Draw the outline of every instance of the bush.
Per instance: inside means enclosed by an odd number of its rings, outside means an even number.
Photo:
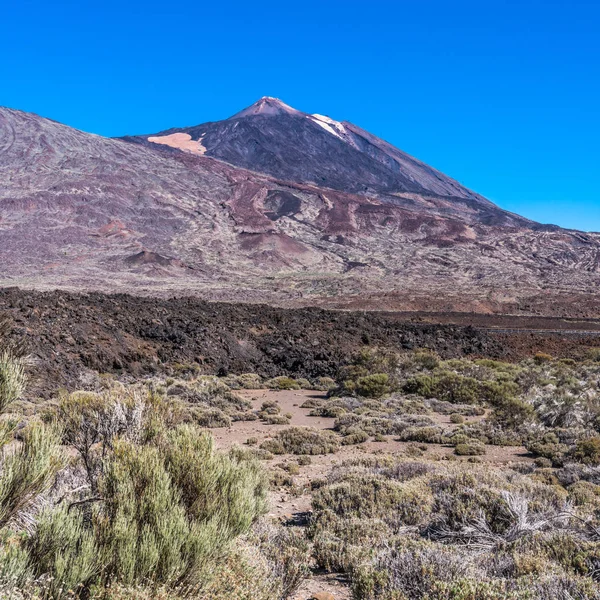
[[[64,456],[59,445],[60,439],[60,433],[54,427],[40,423],[34,423],[26,427],[22,435],[22,443],[4,458],[0,480],[0,528],[5,526],[19,513],[29,508],[43,492],[47,490],[53,482],[55,475],[64,465]]]
[[[231,427],[232,420],[229,416],[219,409],[215,408],[201,409],[203,408],[194,407],[191,411],[194,421],[200,427],[210,428]]]
[[[266,387],[270,389],[281,390],[297,390],[301,388],[297,381],[289,377],[285,376],[280,376],[270,379],[265,382]]]
[[[456,424],[460,424],[464,423],[465,419],[466,418],[462,415],[457,413],[452,413],[450,416],[450,422]]]
[[[329,431],[322,431],[310,428],[293,427],[279,431],[275,437],[271,440],[264,441],[260,447],[274,454],[285,454],[312,455],[333,453],[338,450],[340,443],[338,436]]]
[[[336,381],[329,377],[318,377],[316,380],[315,385],[313,386],[315,390],[325,391],[329,391],[334,390],[337,386]]]
[[[259,389],[263,387],[262,381],[261,377],[257,374],[253,373],[246,373],[235,376],[235,379],[238,385],[243,389]]]
[[[535,354],[533,358],[534,362],[538,365],[542,365],[546,363],[553,361],[553,357],[547,353],[539,352]]]
[[[575,452],[575,457],[577,460],[586,464],[596,465],[600,464],[600,439],[599,435],[594,437],[577,441]]]
[[[354,389],[356,394],[359,396],[370,398],[379,398],[388,394],[392,391],[392,388],[389,375],[385,373],[377,373],[360,377],[356,381]]]
[[[211,564],[226,552],[230,542],[240,534],[248,531],[251,525],[265,510],[266,479],[258,465],[235,451],[228,456],[214,452],[211,438],[190,425],[183,425],[162,435],[157,444],[141,446],[125,440],[117,440],[100,481],[98,498],[92,498],[73,510],[65,506],[47,511],[30,543],[30,552],[37,575],[51,574],[54,588],[89,589],[90,586],[115,581],[128,585],[149,582],[171,586],[184,584],[195,588],[209,581]]]
[[[460,443],[456,445],[454,451],[456,455],[463,456],[471,456],[484,455],[486,452],[485,445],[475,442],[469,443]]]
[[[438,427],[407,427],[400,435],[400,441],[410,441],[422,443],[434,443],[439,444],[444,442],[444,437],[443,430]]]
[[[23,359],[15,357],[9,352],[5,350],[0,353],[0,413],[3,413],[9,404],[17,400],[23,394],[26,383],[26,377]]]

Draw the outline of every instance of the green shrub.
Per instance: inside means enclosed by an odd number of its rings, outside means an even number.
[[[439,427],[407,427],[400,435],[400,439],[403,441],[410,441],[424,443],[434,443],[439,444],[444,442],[443,430]]]
[[[277,414],[275,415],[268,415],[265,417],[263,419],[266,424],[277,425],[286,425],[290,423],[290,418],[286,415]]]
[[[340,443],[339,437],[330,431],[322,431],[310,428],[296,427],[290,427],[290,428],[279,431],[273,439],[267,440],[260,447],[275,454],[285,454],[312,455],[333,453],[338,450]]]
[[[60,433],[51,425],[47,425],[37,422],[26,427],[22,434],[22,443],[4,458],[0,480],[0,528],[5,526],[20,512],[30,507],[42,493],[46,491],[53,482],[55,475],[64,465],[65,460],[62,450],[59,445],[60,439]]]
[[[456,455],[463,456],[471,456],[484,455],[486,452],[485,445],[475,442],[469,443],[460,443],[456,445],[454,451]]]
[[[210,408],[204,409],[197,407],[193,407],[191,411],[194,421],[198,426],[208,428],[231,427],[232,422],[232,418],[219,409],[215,408]]]
[[[265,383],[266,387],[270,389],[281,390],[297,390],[301,388],[297,381],[289,377],[285,376],[280,376],[267,380]]]
[[[262,381],[261,377],[257,374],[253,373],[246,373],[235,376],[235,378],[238,385],[243,389],[259,389],[263,387]]]
[[[354,389],[356,394],[359,396],[370,398],[379,398],[388,394],[392,391],[392,388],[389,375],[385,373],[377,373],[360,377],[356,381]]]
[[[38,574],[51,573],[54,587],[87,589],[93,584],[115,581],[128,585],[151,581],[159,584],[197,586],[210,579],[210,563],[225,553],[230,541],[247,530],[265,508],[266,480],[257,464],[233,453],[229,456],[213,452],[212,438],[199,432],[193,427],[185,425],[168,432],[158,445],[139,446],[125,440],[117,440],[100,482],[100,498],[88,505],[92,510],[92,520],[81,510],[64,507],[48,510],[30,544],[31,554]]]
[[[553,358],[552,356],[546,353],[541,352],[537,352],[534,356],[533,358],[534,362],[538,365],[542,365],[546,363],[550,362],[554,359]]]
[[[313,386],[315,390],[326,391],[330,391],[336,389],[337,385],[335,380],[329,377],[318,377],[315,382],[314,386]]]
[[[300,389],[309,390],[315,389],[314,387],[308,379],[304,378],[298,378],[295,380]]]
[[[600,463],[600,436],[596,436],[590,438],[577,441],[575,452],[575,458],[580,461],[586,464],[597,465]]]
[[[427,514],[431,507],[431,496],[417,485],[414,486],[370,475],[363,475],[349,478],[347,480],[320,488],[313,496],[313,509],[316,514],[315,518],[318,525],[320,518],[327,518],[327,511],[331,511],[337,515],[346,519],[353,518],[393,518],[395,522],[410,525],[416,524]]]
[[[9,404],[17,400],[23,394],[26,383],[26,374],[23,360],[12,355],[9,351],[3,350],[0,354],[0,413],[3,413]]]

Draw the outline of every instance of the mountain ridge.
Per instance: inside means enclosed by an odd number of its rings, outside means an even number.
[[[325,116],[305,113],[294,108],[273,97],[264,97],[247,108],[224,120],[205,123],[191,127],[173,128],[148,136],[139,136],[154,141],[159,137],[186,133],[193,140],[200,140],[205,154],[239,166],[285,179],[318,185],[352,193],[399,193],[406,192],[425,193],[473,200],[496,210],[501,210],[488,200],[438,171],[351,123],[347,121],[339,122]],[[294,166],[303,164],[302,159],[311,161],[309,168],[299,169]],[[253,155],[248,156],[248,138],[254,143]],[[352,170],[336,177],[331,171]],[[241,148],[238,139],[242,140]]]
[[[594,299],[600,280],[600,236],[540,225],[507,212],[478,197],[443,195],[426,190],[390,191],[394,179],[377,182],[377,161],[363,161],[371,180],[349,180],[355,166],[338,163],[339,153],[328,159],[338,170],[337,187],[261,172],[251,160],[251,169],[210,154],[211,142],[222,140],[224,150],[231,151],[230,124],[249,122],[251,130],[268,121],[261,134],[275,154],[288,125],[292,142],[302,131],[311,137],[296,153],[304,173],[310,173],[314,159],[311,151],[322,146],[337,152],[349,145],[310,118],[277,110],[272,115],[246,115],[216,123],[209,139],[178,129],[169,134],[189,145],[183,149],[147,140],[153,135],[114,140],[78,131],[51,120],[12,109],[0,109],[0,285],[37,289],[124,291],[153,295],[194,294],[210,300],[261,302],[285,306],[315,306],[370,309],[505,312],[594,317],[600,315],[600,302]],[[237,131],[233,147],[242,150],[253,143]],[[289,157],[281,148],[280,162],[287,168]]]

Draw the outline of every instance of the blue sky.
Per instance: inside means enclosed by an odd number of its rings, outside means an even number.
[[[456,1],[278,1],[233,2],[108,0],[103,2],[22,0],[5,2],[2,9],[3,26],[0,41],[0,104],[41,114],[83,130],[109,136],[149,132],[225,118],[264,95],[276,96],[299,109],[353,122],[441,170],[505,208],[537,220],[587,230],[600,231],[600,198],[597,184],[600,164],[600,4],[584,0]]]

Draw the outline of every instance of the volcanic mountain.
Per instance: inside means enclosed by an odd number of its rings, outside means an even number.
[[[0,107],[0,285],[47,289],[130,291],[149,294],[194,294],[211,299],[262,302],[285,305],[510,312],[598,316],[600,304],[593,298],[600,281],[600,236],[541,225],[503,210],[448,177],[349,122],[301,112],[267,96],[226,120],[120,139],[109,139],[79,131],[35,115]]]

